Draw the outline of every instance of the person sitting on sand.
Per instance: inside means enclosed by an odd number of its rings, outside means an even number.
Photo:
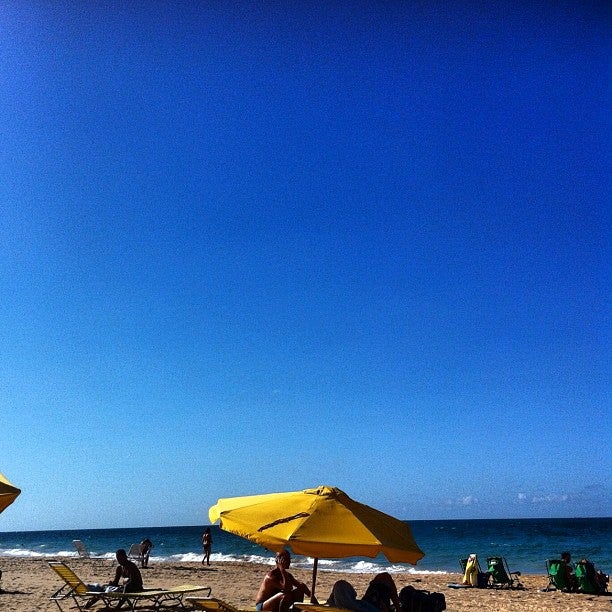
[[[584,568],[586,572],[586,578],[595,589],[597,593],[602,593],[606,592],[609,580],[609,576],[600,570],[596,570],[592,562],[585,558],[586,559],[581,559],[580,563]]]
[[[571,554],[566,551],[561,553],[561,560],[565,563],[566,579],[568,586],[569,591],[573,592],[577,591],[578,586],[576,577],[574,573],[574,567],[571,561]]]
[[[342,608],[359,612],[378,612],[379,608],[367,601],[361,600],[357,598],[357,594],[355,588],[348,582],[344,580],[339,580],[334,583],[331,592],[326,602],[326,605],[338,608]]]
[[[264,578],[259,589],[256,599],[256,611],[268,610],[286,612],[296,602],[303,602],[305,595],[310,596],[310,591],[307,585],[294,578],[292,574],[287,571],[291,562],[291,558],[290,554],[286,549],[276,554],[275,560],[276,562],[276,567],[268,572]]]
[[[394,609],[397,612],[400,610],[400,602],[397,587],[393,579],[388,572],[383,572],[376,575],[369,585],[362,599],[378,608],[382,612],[390,612]]]
[[[142,568],[148,568],[149,559],[150,555],[150,552],[153,547],[153,542],[148,538],[144,538],[140,544],[140,560]]]
[[[335,583],[325,605],[353,610],[357,612],[399,612],[400,604],[397,587],[389,573],[384,572],[375,576],[369,585],[362,599],[358,599],[354,587],[345,580],[340,580]]]

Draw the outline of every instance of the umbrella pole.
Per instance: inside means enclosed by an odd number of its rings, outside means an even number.
[[[315,592],[316,581],[317,575],[318,562],[318,558],[314,557],[313,572],[312,582],[311,595],[311,603],[316,603]]]

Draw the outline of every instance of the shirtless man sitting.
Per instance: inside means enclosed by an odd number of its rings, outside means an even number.
[[[128,559],[127,552],[123,549],[118,549],[116,553],[117,566],[114,579],[110,582],[106,590],[110,588],[127,593],[134,592],[139,592],[144,590],[142,578],[141,574],[136,564]],[[88,609],[100,599],[98,597],[94,597],[86,603],[84,607]],[[122,607],[124,601],[119,600],[115,608],[118,609]]]
[[[294,578],[292,574],[287,571],[291,562],[291,558],[288,551],[284,550],[276,554],[276,567],[267,573],[262,582],[256,598],[256,610],[260,612],[262,611],[285,612],[296,602],[302,602],[305,595],[310,596],[310,591],[307,585]]]

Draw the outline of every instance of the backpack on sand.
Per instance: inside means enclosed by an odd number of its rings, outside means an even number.
[[[401,612],[441,612],[446,609],[445,595],[441,593],[434,593],[424,590],[419,590],[409,585],[401,589],[399,596],[401,607]]]

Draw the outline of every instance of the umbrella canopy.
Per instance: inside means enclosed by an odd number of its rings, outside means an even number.
[[[416,564],[424,555],[414,540],[409,527],[406,523],[368,506],[355,501],[338,488],[321,486],[301,491],[220,499],[209,511],[209,517],[212,523],[219,519],[221,528],[276,552],[288,545],[294,553],[315,558],[315,572],[313,578],[313,594],[316,577],[316,558],[342,558],[354,556],[376,557],[381,552],[389,561]]]
[[[6,509],[17,497],[21,492],[21,490],[13,485],[6,479],[2,473],[0,473],[0,512]]]
[[[382,552],[389,561],[416,564],[424,555],[413,539],[410,528],[406,523],[368,506],[355,501],[338,488],[322,486],[317,488],[293,492],[220,499],[209,511],[210,520],[214,522],[219,519],[222,528],[276,552],[288,545],[294,553],[313,557],[340,558],[355,556],[375,557]]]

